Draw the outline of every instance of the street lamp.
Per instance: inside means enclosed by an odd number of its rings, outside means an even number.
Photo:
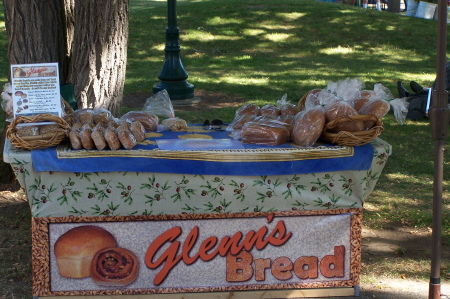
[[[168,26],[166,30],[165,60],[158,77],[161,81],[153,86],[153,95],[164,89],[168,92],[171,100],[179,100],[190,99],[194,97],[194,86],[186,81],[188,74],[183,67],[180,56],[181,48],[179,42],[179,28],[177,27],[176,12],[176,0],[168,0]]]

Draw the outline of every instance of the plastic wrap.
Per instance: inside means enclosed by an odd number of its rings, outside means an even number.
[[[394,99],[389,102],[393,110],[396,120],[402,125],[404,124],[406,117],[408,113],[408,107],[409,103],[407,102],[407,98],[397,98],[395,99]]]
[[[174,131],[186,131],[187,129],[187,122],[184,120],[177,117],[173,118],[169,118],[165,119],[161,122],[161,125],[164,127],[161,129],[165,130]]]
[[[266,145],[274,146],[283,144],[288,142],[290,135],[288,129],[280,124],[272,123],[265,123],[263,124],[255,122],[246,123],[242,129],[241,137],[243,143]]]
[[[337,96],[339,98],[345,101],[347,101],[361,97],[361,91],[364,86],[364,82],[356,78],[348,78],[335,82],[328,82],[327,89]]]
[[[260,108],[258,105],[251,103],[244,105],[235,111],[235,119],[243,115],[251,115],[256,116],[260,115]]]
[[[166,90],[162,90],[148,98],[144,104],[143,111],[149,114],[153,114],[163,118],[171,118],[175,117],[174,109],[168,93]]]
[[[338,97],[329,90],[325,89],[322,89],[314,93],[310,92],[305,100],[305,109],[307,110],[314,107],[319,105],[326,106],[332,105],[334,103],[340,101]]]
[[[277,105],[280,111],[280,115],[293,115],[297,114],[300,110],[300,108],[296,105],[290,103],[287,99],[287,94],[284,94],[281,99],[277,101]]]
[[[325,114],[325,110],[322,105],[317,105],[317,106],[301,112],[296,115],[293,121],[293,127],[291,135],[291,138],[294,143],[300,146],[307,147],[313,146],[317,141],[321,134],[326,122]]]
[[[12,89],[12,88],[10,83],[6,83],[2,92],[1,95],[2,100],[1,105],[2,109],[4,110],[7,116],[7,120],[10,121],[12,120],[14,114],[13,111]]]
[[[130,111],[126,113],[120,118],[120,121],[124,121],[128,123],[129,124],[133,123],[135,121],[139,121],[144,127],[146,131],[156,131],[158,126],[159,120],[158,116],[142,111]]]
[[[279,116],[281,113],[279,108],[275,105],[268,104],[261,107],[260,111],[260,115],[270,115]]]
[[[243,115],[237,115],[231,123],[227,126],[226,131],[232,131],[241,130],[244,125],[248,122],[254,121],[256,117],[258,116],[249,114],[245,114]],[[237,139],[239,138],[234,138]]]

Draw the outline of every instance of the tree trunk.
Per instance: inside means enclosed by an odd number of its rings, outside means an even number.
[[[63,16],[63,10],[64,6],[62,1],[28,0],[3,0],[6,31],[9,39],[8,57],[11,64],[23,64],[53,62],[59,62],[59,67],[60,81],[65,83],[68,73],[68,58],[65,43],[65,22]],[[10,165],[3,162],[3,147],[6,136],[7,125],[4,126],[0,139],[1,152],[0,159],[0,163],[1,183],[7,183],[12,182],[15,177]]]
[[[3,0],[6,30],[9,40],[8,56],[11,64],[24,64],[54,62],[59,62],[60,83],[65,84],[68,73],[68,57],[66,49],[66,40],[64,12],[64,5],[63,0],[48,1],[42,0]]]
[[[100,108],[108,109],[116,116],[120,116],[120,111],[123,95],[127,57],[128,27],[128,0],[95,1],[87,0],[76,0],[74,7],[74,35],[71,50],[71,62],[69,74],[69,81],[73,83],[79,107]]]

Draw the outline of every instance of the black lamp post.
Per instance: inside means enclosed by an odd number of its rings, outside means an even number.
[[[154,94],[164,89],[169,93],[171,100],[179,100],[190,99],[194,97],[194,86],[186,81],[188,74],[183,67],[180,56],[181,48],[179,42],[179,28],[177,27],[176,12],[176,0],[168,0],[168,26],[166,30],[165,60],[158,77],[161,81],[153,86],[153,94]]]

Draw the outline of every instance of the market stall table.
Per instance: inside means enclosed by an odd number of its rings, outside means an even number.
[[[33,218],[33,296],[146,294],[179,293],[186,295],[204,292],[223,294],[240,291],[248,298],[261,290],[273,292],[273,297],[283,297],[294,294],[299,297],[358,294],[361,251],[361,223],[363,202],[374,188],[391,151],[391,146],[379,138],[364,146],[354,147],[322,145],[314,148],[301,148],[288,144],[278,147],[244,145],[229,138],[226,131],[205,132],[200,129],[194,132],[150,133],[143,144],[130,151],[74,151],[63,145],[53,148],[29,151],[17,149],[7,142],[4,151],[4,158],[13,168],[29,202]],[[54,246],[59,237],[70,230],[88,224],[104,228],[115,236],[119,247],[131,249],[140,261],[138,277],[130,284],[113,287],[98,286],[91,278],[69,278],[60,276]],[[244,251],[237,241],[234,248],[229,236],[243,237]],[[241,264],[242,260],[249,260],[248,264]]]

